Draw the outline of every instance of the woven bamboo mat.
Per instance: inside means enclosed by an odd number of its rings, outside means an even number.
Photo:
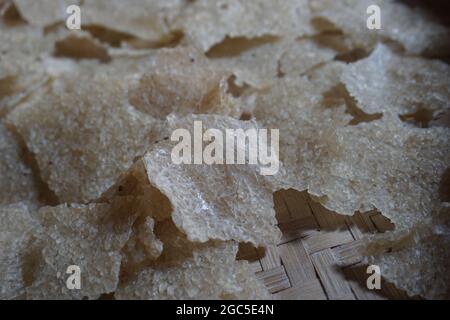
[[[372,299],[410,299],[403,291],[398,289],[393,285],[382,280],[380,290],[369,290],[366,286],[367,277],[366,266],[362,265],[358,250],[361,246],[363,236],[369,233],[383,232],[395,228],[391,222],[376,211],[363,214],[358,213],[351,217],[339,215],[331,212],[312,200],[306,192],[300,192],[293,190],[283,190],[275,194],[274,199],[280,229],[282,230],[283,236],[279,244],[264,250],[244,245],[239,250],[238,258],[249,260],[252,267],[258,278],[263,281],[275,299],[353,299],[363,300]]]

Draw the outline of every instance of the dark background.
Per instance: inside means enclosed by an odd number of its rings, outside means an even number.
[[[419,7],[427,12],[431,15],[435,17],[437,21],[443,24],[450,25],[450,0],[400,0],[398,1],[408,5],[412,7]]]

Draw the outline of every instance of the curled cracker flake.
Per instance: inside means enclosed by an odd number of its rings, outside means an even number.
[[[210,239],[231,240],[254,243],[255,245],[278,242],[280,234],[276,226],[275,214],[272,201],[272,186],[269,180],[260,174],[258,165],[203,165],[174,164],[171,159],[171,152],[175,144],[168,141],[156,145],[154,149],[148,152],[143,159],[150,183],[168,198],[173,208],[172,218],[179,229],[187,234],[190,241],[206,242]],[[255,128],[254,123],[240,121],[225,117],[215,116],[193,116],[182,119],[171,117],[170,124],[172,129],[183,128],[192,131],[194,121],[198,120],[203,122],[203,128],[228,129],[244,129]]]
[[[123,258],[121,269],[122,269],[121,273],[131,274],[137,270],[141,269],[145,264],[158,258],[161,254],[163,250],[163,243],[154,235],[154,226],[155,222],[152,218],[147,216],[147,217],[139,219],[135,224],[130,238],[126,244],[122,252]]]
[[[133,198],[121,198],[111,204],[63,205],[55,207],[44,207],[39,210],[39,217],[45,231],[41,240],[43,244],[41,267],[37,271],[32,285],[27,288],[27,298],[34,299],[68,299],[72,298],[79,299],[86,297],[95,299],[104,293],[113,292],[117,287],[122,256],[121,251],[130,236],[132,224],[136,218]],[[81,281],[81,290],[69,290],[66,285],[65,275],[67,268],[72,265],[80,267]]]
[[[262,38],[248,40],[244,38],[227,39],[223,42],[209,51],[208,56],[214,64],[223,69],[232,72],[236,78],[235,83],[241,87],[244,83],[257,88],[263,88],[268,87],[271,83],[275,81],[279,73],[279,61],[284,52],[288,49],[288,41],[282,41],[272,37],[264,37]],[[238,53],[229,52],[238,47],[247,47]]]
[[[348,66],[342,76],[342,80],[346,86],[350,94],[356,98],[361,108],[368,113],[386,112],[396,115],[411,114],[421,109],[425,109],[431,112],[433,116],[446,110],[450,109],[450,67],[443,62],[426,60],[421,58],[402,57],[395,54],[387,47],[380,44],[369,57]]]
[[[450,156],[449,140],[450,130],[443,128],[420,129],[405,125],[397,117],[391,118],[386,116],[379,120],[354,126],[339,128],[336,133],[337,143],[337,150],[327,167],[328,172],[324,177],[334,177],[310,188],[310,192],[317,195],[327,195],[326,206],[332,210],[342,213],[352,213],[357,210],[363,211],[375,207],[395,223],[398,228],[411,228],[418,220],[426,218],[439,201],[439,183],[448,165],[448,160]],[[418,194],[421,200],[417,201]]]
[[[374,256],[367,258],[367,263],[379,265],[383,277],[392,282],[398,287],[406,290],[411,296],[418,295],[428,299],[448,299],[450,296],[450,277],[448,273],[450,265],[450,203],[444,203],[437,211],[433,213],[441,216],[439,221],[428,222],[420,221],[414,230],[410,232],[410,239],[406,248],[392,252]],[[384,235],[371,240],[377,242],[384,242]]]
[[[162,49],[154,56],[147,70],[135,81],[130,90],[130,103],[139,110],[159,119],[164,119],[171,113],[182,115],[197,113],[215,113],[235,116],[239,115],[239,105],[231,95],[227,94],[227,84],[226,80],[230,74],[217,68],[205,58],[203,54],[194,48],[182,48]]]
[[[41,62],[42,56],[50,55],[53,45],[53,37],[44,37],[42,31],[26,25],[12,28],[6,28],[0,32],[0,118],[4,116],[25,98],[44,84],[48,80],[48,76],[44,72]]]
[[[310,25],[310,11],[307,1],[303,0],[288,0],[284,1],[260,0],[251,1],[235,0],[230,1],[216,0],[212,1],[208,0],[199,0],[189,6],[183,11],[177,24],[185,33],[188,42],[192,43],[200,49],[206,52],[213,46],[221,42],[228,36],[233,38],[238,37],[255,38],[269,35],[276,36],[282,36],[286,35],[295,36],[301,36],[312,33],[312,29]]]
[[[320,163],[325,166],[327,155],[334,151],[334,136],[336,127],[346,125],[350,120],[343,107],[333,108],[325,108],[322,104],[323,97],[322,93],[339,81],[332,81],[331,77],[325,77],[329,81],[328,86],[323,81],[313,82],[305,78],[295,77],[284,77],[266,92],[259,94],[256,98],[254,115],[256,119],[264,128],[280,128],[280,159],[285,166],[286,171],[279,180],[282,186],[288,189],[285,184],[293,179],[298,183],[297,188],[302,191],[308,188],[308,182],[320,173],[317,169]]]
[[[445,39],[449,37],[449,30],[445,27],[433,22],[422,12],[409,8],[405,5],[389,0],[347,0],[343,1],[325,0],[313,0],[312,5],[313,10],[312,16],[325,18],[331,22],[339,29],[352,38],[356,46],[361,46],[367,49],[374,47],[377,41],[382,37],[397,41],[403,45],[407,51],[416,54],[426,53],[431,54],[445,55],[450,49],[446,43]],[[377,5],[381,8],[382,22],[382,28],[379,30],[369,30],[366,25],[366,21],[368,17],[366,10],[370,5]]]
[[[126,171],[133,163],[134,158],[144,154],[146,150],[164,131],[161,127],[161,122],[143,114],[131,107],[127,102],[126,73],[112,74],[117,69],[108,69],[103,72],[99,66],[94,75],[92,71],[81,71],[62,75],[54,81],[49,89],[38,93],[31,100],[17,108],[7,117],[24,139],[28,147],[35,155],[43,178],[49,186],[63,202],[85,202],[97,198],[113,184],[122,172]]]
[[[164,268],[153,267],[142,271],[133,281],[120,287],[114,296],[119,299],[206,299],[239,298],[243,299],[268,298],[268,293],[256,279],[250,280],[253,276],[242,262],[235,261],[238,245],[231,243],[217,243],[193,251],[192,257],[185,260],[176,266]],[[242,279],[245,282],[237,282]]]
[[[280,62],[280,70],[283,75],[297,76],[302,74],[314,67],[326,62],[333,60],[337,53],[335,50],[322,46],[313,39],[304,38],[306,39],[295,40],[283,55]]]
[[[445,128],[420,129],[406,125],[396,117],[386,116],[379,120],[347,127],[348,120],[342,108],[321,108],[321,88],[311,87],[313,83],[302,80],[296,86],[294,80],[284,79],[282,83],[256,99],[255,118],[265,126],[271,128],[283,128],[280,134],[280,157],[288,173],[281,183],[299,190],[304,190],[321,199],[321,203],[329,209],[342,214],[352,214],[356,211],[368,211],[375,207],[398,226],[410,227],[415,224],[412,215],[419,219],[429,215],[431,210],[439,200],[439,182],[447,167],[450,156],[449,137],[450,131]],[[282,113],[272,107],[277,104],[284,107]],[[416,201],[419,194],[421,201]]]
[[[165,41],[167,37],[170,37],[170,29],[167,22],[173,20],[183,5],[184,0],[133,0],[124,2],[120,0],[83,0],[82,9],[83,16],[82,21],[83,25],[96,25],[132,35],[136,37],[151,41],[156,43]]]

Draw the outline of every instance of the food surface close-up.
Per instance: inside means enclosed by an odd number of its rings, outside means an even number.
[[[0,0],[0,299],[39,300],[71,299],[162,300],[309,300],[450,299],[450,24],[444,8],[434,1],[351,0]]]

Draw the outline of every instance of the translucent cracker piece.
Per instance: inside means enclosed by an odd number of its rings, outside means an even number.
[[[272,185],[270,180],[260,173],[260,165],[248,164],[241,165],[233,164],[174,164],[171,158],[172,149],[177,143],[165,141],[158,144],[145,155],[143,159],[150,183],[162,193],[170,202],[173,209],[172,218],[178,228],[185,233],[190,241],[205,242],[210,239],[233,240],[253,243],[257,245],[278,242],[280,234],[276,224],[275,214],[272,201]],[[170,129],[186,129],[192,133],[194,126],[194,121],[202,121],[204,130],[209,128],[224,131],[228,129],[254,129],[256,125],[252,122],[245,122],[219,116],[194,116],[185,118],[170,117]]]
[[[345,84],[350,94],[356,98],[361,108],[368,113],[375,113],[380,112],[391,113],[395,115],[410,114],[422,109],[426,109],[435,115],[450,108],[450,67],[443,62],[411,57],[402,57],[394,53],[387,47],[380,44],[369,57],[348,66],[342,76],[342,80]]]
[[[326,108],[322,105],[323,93],[339,82],[338,77],[325,77],[326,81],[317,80],[317,82],[313,82],[304,77],[284,77],[268,90],[256,96],[254,117],[262,127],[280,130],[280,158],[286,170],[279,178],[281,185],[294,183],[299,190],[305,190],[313,179],[320,174],[320,167],[325,166],[329,154],[335,150],[335,132],[337,127],[346,125],[352,119],[345,111],[344,107]]]
[[[156,259],[160,256],[163,250],[163,243],[154,235],[154,228],[155,222],[151,217],[147,216],[148,217],[140,217],[135,223],[130,238],[122,251],[123,259],[121,269],[122,274],[131,274],[140,269],[147,263]]]
[[[252,283],[248,278],[242,283],[237,282],[244,277],[255,277],[242,268],[242,264],[235,261],[237,250],[237,245],[232,243],[216,243],[193,251],[192,257],[186,259],[178,265],[164,268],[152,267],[143,271],[132,281],[119,288],[114,296],[118,299],[219,299],[227,297],[239,297],[243,299],[260,298],[265,298],[269,295],[263,289],[262,285],[257,283],[254,287],[243,286]]]
[[[0,253],[1,257],[0,264],[0,299],[9,299],[22,298],[25,291],[25,286],[29,285],[30,267],[34,264],[32,259],[38,248],[36,246],[36,238],[40,232],[41,228],[36,218],[25,203],[18,203],[7,205],[0,205]]]
[[[121,251],[130,236],[132,224],[136,218],[133,198],[122,198],[110,204],[69,205],[65,204],[55,207],[44,207],[39,210],[39,216],[44,229],[42,240],[44,247],[42,251],[42,261],[31,286],[27,290],[27,299],[79,299],[86,297],[93,299],[98,298],[101,294],[113,292],[117,287],[122,256]],[[67,286],[69,275],[66,273],[70,265],[79,267],[81,286],[79,290],[70,290]]]
[[[439,183],[447,167],[450,156],[449,139],[450,131],[445,128],[435,128],[423,129],[410,126],[402,122],[396,117],[386,116],[379,120],[348,127],[348,116],[343,108],[323,108],[322,103],[321,88],[299,78],[296,83],[294,79],[285,79],[266,93],[259,96],[256,101],[255,118],[264,126],[270,128],[280,128],[280,158],[285,167],[287,174],[281,182],[299,190],[307,190],[329,209],[342,214],[353,214],[356,210],[365,211],[376,208],[393,221],[397,226],[412,227],[416,221],[428,216],[439,199]],[[276,104],[280,109],[272,108]]]
[[[443,203],[441,208],[434,213],[439,215],[438,221],[428,222],[422,222],[416,229],[411,232],[409,246],[400,250],[373,256],[367,259],[367,263],[380,266],[381,275],[387,280],[393,283],[398,287],[407,291],[410,296],[418,295],[428,299],[449,299],[450,295],[450,277],[448,273],[450,266],[450,203]]]
[[[310,38],[305,38],[296,40],[290,45],[288,49],[283,55],[280,62],[280,71],[283,75],[298,76],[319,65],[333,60],[337,53],[333,48],[329,48]]]
[[[160,49],[152,59],[149,66],[131,86],[130,93],[130,103],[139,110],[159,119],[165,119],[168,114],[173,113],[181,115],[196,113],[215,113],[235,116],[239,114],[239,106],[232,96],[227,93],[227,85],[226,80],[231,74],[215,67],[201,52],[194,48],[179,47],[172,49]]]
[[[312,28],[310,24],[310,10],[308,5],[308,1],[303,0],[297,1],[290,0],[277,2],[266,0],[247,1],[239,0],[228,1],[218,0],[211,1],[207,0],[199,0],[187,7],[182,13],[177,25],[184,31],[188,42],[192,43],[200,49],[206,52],[213,46],[223,41],[227,36],[233,38],[238,37],[255,38],[269,35],[276,36],[290,35],[297,36],[303,36],[312,32]]]
[[[315,66],[333,59],[336,53],[333,49],[320,46],[311,38],[298,39],[290,38],[281,39],[274,37],[263,37],[254,39],[238,38],[228,38],[221,43],[211,49],[208,53],[208,57],[219,67],[233,73],[236,78],[236,84],[240,86],[246,84],[259,89],[263,89],[268,87],[281,76],[288,75],[300,75]]]
[[[272,37],[263,37],[252,39],[240,38],[226,39],[221,43],[214,47],[209,51],[208,56],[214,64],[223,69],[232,72],[236,78],[235,83],[240,86],[247,84],[253,87],[261,89],[270,86],[276,79],[279,74],[279,61],[286,50],[288,51],[289,41],[285,41]],[[240,47],[240,51],[235,49]]]
[[[26,201],[38,204],[38,194],[31,169],[26,165],[21,157],[22,151],[17,141],[12,134],[5,128],[4,124],[0,120],[0,204],[8,204],[22,201]]]
[[[178,13],[185,1],[181,0],[133,0],[124,2],[120,0],[84,0],[82,7],[82,24],[99,26],[131,35],[142,39],[151,41],[156,43],[163,42],[170,36],[170,30],[168,22],[172,20]]]
[[[399,42],[409,52],[416,54],[426,53],[442,55],[448,53],[449,47],[446,43],[445,39],[449,37],[449,30],[445,27],[435,23],[423,12],[409,8],[405,5],[389,0],[347,0],[343,1],[325,0],[313,0],[312,5],[312,16],[325,18],[346,34],[350,35],[356,45],[369,49],[374,46],[379,38],[385,38]],[[367,20],[369,17],[366,10],[372,5],[378,5],[381,10],[381,30],[371,30],[367,28]]]
[[[318,184],[318,178],[309,189],[312,194],[319,196],[325,196],[324,203],[329,209],[342,213],[352,213],[357,210],[363,211],[376,208],[392,221],[399,228],[411,228],[419,221],[430,216],[432,210],[439,201],[439,184],[447,167],[450,156],[449,140],[450,130],[442,128],[421,129],[404,124],[398,118],[386,116],[379,120],[354,126],[339,128],[336,133],[336,148],[334,154],[330,155],[331,160],[327,165],[326,171],[322,171],[323,177],[322,183]]]
[[[127,103],[126,73],[116,72],[121,69],[109,69],[105,71],[97,64],[96,73],[89,69],[81,71],[77,69],[68,74],[64,73],[51,84],[50,88],[37,92],[32,98],[9,115],[8,119],[17,129],[24,139],[29,149],[35,154],[43,179],[63,202],[85,202],[97,198],[115,182],[121,173],[127,170],[132,165],[135,158],[144,154],[147,149],[163,132],[160,122],[136,110]]]
[[[42,68],[42,56],[49,55],[52,49],[53,41],[52,37],[44,37],[42,31],[26,25],[12,28],[6,28],[0,32],[0,118],[3,117],[27,96],[45,83],[49,79]]]
[[[14,3],[20,14],[29,24],[39,27],[46,27],[65,20],[69,15],[66,11],[70,5],[79,5],[80,1],[78,0],[42,0],[38,1],[20,0],[14,0]]]

